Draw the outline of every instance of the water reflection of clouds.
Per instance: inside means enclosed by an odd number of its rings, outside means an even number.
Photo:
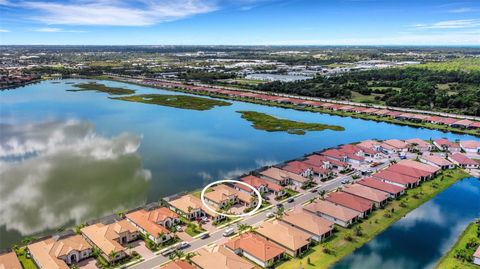
[[[31,234],[58,227],[73,222],[77,223],[130,206],[139,205],[145,198],[151,172],[143,169],[141,159],[137,153],[140,143],[139,137],[125,134],[110,138],[97,135],[92,126],[85,122],[73,121],[37,123],[21,125],[2,125],[2,135],[0,141],[0,198],[0,226],[5,226],[7,230],[15,230],[24,235]]]
[[[408,214],[408,217],[402,219],[396,223],[397,227],[407,230],[415,226],[420,222],[432,223],[439,226],[443,226],[447,224],[447,219],[445,218],[445,214],[442,213],[440,207],[432,201],[431,201],[426,204],[416,209]]]

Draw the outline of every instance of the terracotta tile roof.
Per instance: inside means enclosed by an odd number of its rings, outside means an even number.
[[[441,139],[435,139],[434,142],[439,145],[443,147],[453,148],[457,148],[461,147],[457,144],[452,142],[447,139],[443,138],[439,138]]]
[[[284,188],[283,187],[277,184],[273,183],[261,178],[251,175],[247,176],[240,179],[244,182],[258,189],[262,185],[267,187],[267,188],[276,192],[280,191]],[[235,184],[235,186],[248,192],[252,191],[249,187],[245,186],[242,184]]]
[[[218,214],[210,210],[204,206],[200,199],[190,194],[187,194],[170,201],[169,200],[169,204],[181,211],[187,214],[189,213],[189,209],[191,206],[191,210],[197,210],[199,209],[210,215],[214,217],[218,215]]]
[[[430,155],[429,153],[421,155],[421,159],[422,159],[435,164],[439,166],[447,166],[452,165],[452,163],[443,157],[442,157],[435,155]]]
[[[256,234],[249,232],[250,233],[245,233],[231,240],[224,245],[233,251],[239,249],[262,261],[262,262],[266,262],[284,253],[285,249],[274,243]]]
[[[86,250],[92,248],[81,235],[68,236],[68,237],[56,240],[54,237],[41,241],[28,245],[28,249],[35,260],[42,268],[55,269],[69,269],[68,265],[59,258],[68,254],[72,251],[81,251]]]
[[[449,118],[442,117],[436,121],[439,123],[440,123],[448,125],[452,124],[457,121],[458,121],[457,119]]]
[[[229,198],[238,196],[239,192],[239,191],[226,185],[222,184],[219,184],[211,188],[211,191],[207,192],[205,192],[205,198],[219,204],[226,200],[231,199]],[[242,193],[248,196],[248,202],[250,198],[249,194]]]
[[[480,141],[470,140],[466,140],[468,141],[460,141],[460,145],[462,148],[473,149],[479,149],[480,147]]]
[[[373,140],[364,140],[357,144],[357,146],[366,148],[373,149],[376,147],[380,146],[381,142]]]
[[[469,127],[473,124],[473,121],[466,119],[462,119],[464,120],[459,120],[453,123],[454,125],[458,125],[462,126]]]
[[[325,169],[321,167],[307,162],[293,161],[288,163],[287,164],[287,165],[281,168],[284,170],[294,173],[299,174],[307,170],[308,169],[310,169],[316,173],[321,174],[328,174],[328,170]]]
[[[284,214],[280,220],[289,223],[298,227],[313,234],[320,236],[325,234],[332,230],[334,223],[327,220],[316,215],[304,211],[302,207],[298,207],[293,210],[284,213]]]
[[[304,162],[308,164],[312,164],[318,166],[322,166],[323,164],[323,162],[328,162],[335,165],[343,167],[347,167],[348,165],[347,163],[333,159],[328,158],[324,156],[316,154],[312,154],[312,155],[307,156],[305,161]]]
[[[299,175],[274,167],[271,167],[261,172],[261,174],[268,177],[278,181],[282,181],[286,179],[291,179],[295,181],[303,183],[303,182],[307,181],[307,179]]]
[[[305,232],[277,220],[272,221],[266,221],[261,224],[256,231],[259,234],[277,243],[284,247],[294,251],[301,248],[309,243],[309,241],[312,236]]]
[[[441,169],[439,168],[434,166],[419,162],[420,161],[408,160],[402,160],[398,162],[398,165],[402,165],[425,171],[430,173],[432,174],[437,172]]]
[[[195,269],[195,267],[191,265],[187,262],[182,260],[179,260],[172,262],[163,267],[160,268],[164,269]]]
[[[204,248],[197,251],[197,255],[191,258],[192,262],[198,266],[203,269],[209,269],[213,268],[218,269],[252,269],[256,267],[247,260],[240,257],[229,250],[222,246],[211,249],[206,249]]]
[[[352,209],[356,211],[364,213],[365,212],[372,209],[373,205],[373,203],[367,199],[363,198],[344,192],[333,192],[328,195],[325,199],[325,200],[337,205],[338,205]]]
[[[343,191],[372,201],[380,203],[388,199],[389,196],[388,193],[375,189],[362,185],[358,184],[354,184],[348,185],[343,188]]]
[[[81,229],[82,233],[89,239],[101,250],[107,255],[111,253],[112,251],[117,252],[123,251],[126,249],[117,241],[121,233],[132,233],[138,231],[134,226],[125,219],[109,224],[98,223],[88,226]]]
[[[10,252],[8,252],[6,253],[0,254],[0,269],[23,269],[14,251]]]
[[[386,169],[378,172],[373,175],[373,177],[383,179],[381,180],[386,180],[390,181],[404,185],[409,184],[413,184],[419,181],[420,179],[421,178],[415,176],[415,177],[407,175],[394,171],[391,169]]]
[[[386,140],[383,142],[398,149],[404,149],[408,148],[408,144],[406,142],[396,139],[388,139],[390,140]]]
[[[405,189],[406,188],[395,185],[387,183],[384,182],[371,177],[367,178],[365,178],[357,182],[359,184],[376,189],[395,195],[400,193],[405,190]]]
[[[427,177],[431,175],[431,173],[426,171],[414,168],[410,166],[402,165],[398,164],[395,164],[390,166],[386,169],[385,170],[394,172],[398,173],[412,177],[419,179],[423,177]]]
[[[478,165],[478,163],[477,162],[473,160],[461,153],[455,153],[451,155],[450,158],[455,161],[462,165]]]
[[[166,218],[177,219],[179,215],[167,208],[163,207],[152,210],[148,211],[144,209],[137,210],[126,215],[126,217],[139,226],[151,235],[155,237],[162,233],[165,234],[170,234],[170,231],[162,225],[158,224],[168,219]]]
[[[351,209],[338,205],[336,205],[330,202],[321,200],[318,200],[314,202],[305,206],[305,209],[312,212],[320,212],[329,216],[333,217],[342,221],[347,222],[359,216],[361,214]]]
[[[412,144],[416,144],[420,147],[425,148],[425,147],[429,147],[430,145],[429,143],[421,139],[417,138],[413,138],[411,139],[405,140],[405,142],[411,145]]]

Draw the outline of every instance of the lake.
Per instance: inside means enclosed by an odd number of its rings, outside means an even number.
[[[0,93],[0,248],[10,246],[25,237],[49,232],[146,203],[177,192],[197,189],[214,180],[233,177],[258,167],[295,158],[307,153],[325,148],[366,139],[410,138],[417,137],[426,139],[441,137],[452,139],[478,139],[474,137],[441,132],[316,113],[305,112],[233,101],[231,106],[217,107],[207,111],[188,110],[108,99],[108,94],[92,92],[69,92],[73,83],[87,82],[84,80],[44,81],[44,82]],[[272,133],[254,129],[249,122],[241,118],[237,110],[251,110],[265,113],[279,118],[343,126],[345,131],[339,132],[328,130],[298,135],[277,132]],[[172,94],[172,92],[115,82],[99,81],[109,86],[124,87],[136,90],[138,94]]]
[[[469,178],[458,182],[426,203],[408,214],[372,240],[352,253],[333,266],[332,269],[363,269],[378,268],[401,269],[405,268],[414,269],[433,268],[441,257],[448,251],[469,223],[480,216],[480,180],[473,178]]]

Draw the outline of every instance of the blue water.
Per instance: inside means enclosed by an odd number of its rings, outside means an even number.
[[[298,157],[304,154],[345,143],[375,138],[379,139],[420,137],[425,139],[443,137],[451,139],[478,139],[468,136],[355,119],[233,101],[231,106],[214,108],[208,111],[196,111],[108,99],[108,94],[92,92],[67,92],[77,80],[63,80],[59,82],[48,81],[13,90],[0,92],[0,179],[0,247],[8,246],[25,236],[53,230],[151,201],[155,201],[166,195],[198,188],[216,179],[229,178],[260,166]],[[253,129],[251,124],[240,117],[237,110],[252,110],[287,119],[344,126],[345,131],[339,132],[328,130],[298,135],[278,132],[274,133]],[[124,87],[136,90],[138,94],[148,93],[173,94],[167,91],[115,82],[102,81],[105,85]]]
[[[469,178],[458,182],[449,188],[418,208],[377,236],[373,240],[361,247],[332,267],[334,269],[368,269],[372,268],[399,269],[407,268],[414,269],[433,268],[441,257],[447,252],[467,225],[475,219],[480,217],[480,180],[473,178]]]

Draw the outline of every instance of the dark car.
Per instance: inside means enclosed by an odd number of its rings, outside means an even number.
[[[290,203],[294,202],[294,198],[289,198],[287,202]]]
[[[278,208],[284,207],[283,206],[283,204],[280,203],[275,206]]]
[[[205,233],[201,235],[200,238],[201,239],[205,239],[209,237],[210,236],[209,233]]]

